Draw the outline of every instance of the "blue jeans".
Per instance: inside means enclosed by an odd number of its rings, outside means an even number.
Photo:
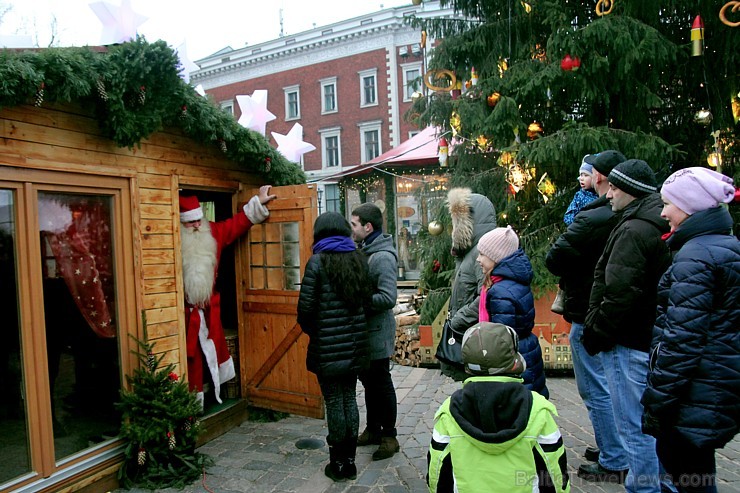
[[[642,433],[641,422],[643,407],[640,401],[646,385],[649,357],[648,353],[617,345],[613,349],[601,353],[602,361],[609,387],[617,431],[621,436],[626,449],[629,466],[629,473],[625,481],[625,489],[627,493],[660,493],[660,468],[656,450],[656,442],[654,437]]]
[[[626,449],[616,428],[610,393],[602,362],[601,353],[594,356],[589,355],[583,347],[581,340],[584,325],[574,322],[571,326],[570,337],[570,344],[574,370],[578,391],[587,409],[594,432],[596,444],[600,450],[599,462],[604,469],[615,470],[625,470],[629,468]]]

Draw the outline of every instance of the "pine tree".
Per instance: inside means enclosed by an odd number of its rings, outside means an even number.
[[[127,380],[131,390],[121,390],[121,401],[117,405],[122,413],[121,437],[128,442],[125,451],[125,460],[119,472],[119,479],[125,488],[138,487],[157,490],[169,487],[182,487],[195,481],[211,461],[207,456],[194,450],[200,427],[196,416],[200,413],[200,405],[195,396],[174,371],[174,365],[170,364],[160,368],[163,356],[153,356],[153,344],[137,340],[140,365]]]
[[[511,224],[518,232],[535,270],[535,289],[553,287],[555,280],[544,267],[544,258],[553,240],[565,229],[561,218],[577,187],[578,168],[583,155],[615,148],[631,158],[643,159],[651,165],[661,181],[671,172],[687,166],[707,166],[707,155],[719,149],[722,154],[722,171],[732,177],[737,171],[737,112],[733,118],[733,103],[739,109],[740,30],[721,23],[718,14],[724,2],[703,0],[626,0],[598,1],[600,8],[612,11],[603,16],[597,15],[594,0],[441,0],[442,6],[451,6],[456,14],[451,18],[412,18],[410,22],[441,41],[432,49],[429,64],[431,71],[447,69],[464,81],[460,97],[453,98],[450,91],[427,91],[406,115],[422,127],[433,123],[456,136],[456,145],[450,156],[451,186],[467,186],[490,197],[500,215],[500,224]],[[704,55],[691,57],[690,28],[697,13],[704,19]],[[424,245],[428,259],[445,248],[443,234]],[[449,85],[448,76],[430,76],[431,85]],[[465,88],[474,66],[478,77],[477,84]],[[700,109],[709,110],[714,118],[697,118]]]

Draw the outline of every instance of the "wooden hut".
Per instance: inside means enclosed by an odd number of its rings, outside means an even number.
[[[285,161],[262,136],[238,126],[234,119],[200,96],[178,77],[176,57],[166,43],[138,41],[103,49],[60,49],[0,53],[0,268],[4,338],[0,356],[0,491],[105,491],[115,487],[124,444],[117,438],[120,422],[114,404],[138,362],[135,338],[153,341],[155,352],[187,379],[178,197],[180,190],[197,194],[215,220],[231,216],[264,183],[276,184],[270,217],[223,254],[217,282],[223,297],[223,318],[237,369],[237,378],[222,389],[223,404],[206,401],[203,442],[244,420],[249,405],[322,418],[323,405],[315,378],[305,371],[306,340],[295,320],[299,281],[312,244],[311,229],[316,213],[315,193],[296,164]]]

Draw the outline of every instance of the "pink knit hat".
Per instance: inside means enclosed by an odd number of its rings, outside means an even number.
[[[733,200],[735,192],[731,178],[710,169],[699,167],[690,167],[675,172],[666,179],[661,189],[662,196],[688,215],[704,210],[716,207],[721,203],[728,203]]]
[[[479,252],[497,263],[515,252],[519,247],[519,238],[510,225],[506,227],[499,227],[490,231],[481,237],[477,247]]]

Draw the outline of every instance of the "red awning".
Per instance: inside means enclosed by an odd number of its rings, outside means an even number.
[[[352,169],[345,173],[344,176],[352,176],[369,172],[378,167],[399,167],[410,166],[419,167],[439,164],[438,154],[439,130],[437,127],[428,127],[396,147],[391,149],[375,158]]]

